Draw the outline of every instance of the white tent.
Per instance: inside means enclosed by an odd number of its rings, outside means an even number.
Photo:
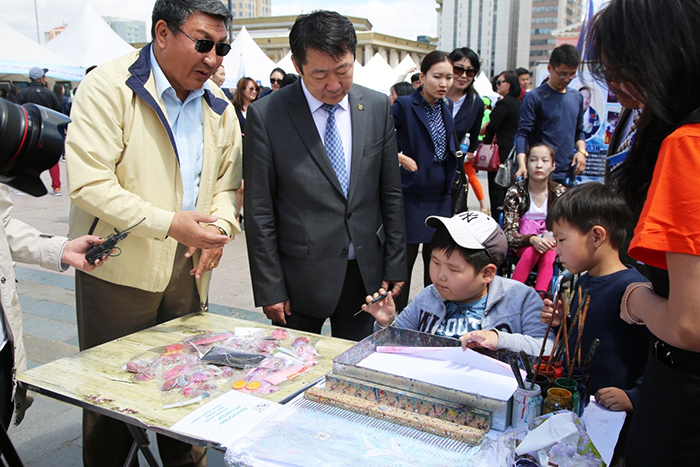
[[[388,95],[391,87],[396,81],[397,76],[393,69],[379,53],[376,53],[364,67],[359,77],[354,78],[354,82],[356,83],[384,93]]]
[[[0,20],[0,59],[0,80],[14,79],[28,81],[28,72],[31,67],[37,66],[49,69],[47,77],[61,80],[80,81],[84,75],[84,71],[78,66],[38,44],[4,22]]]
[[[292,55],[290,50],[275,66],[282,69],[287,73],[296,73],[296,71],[291,57]]]
[[[492,84],[486,75],[482,70],[477,76],[474,81],[474,87],[481,97],[490,97],[493,106],[500,97],[497,93],[493,91]]]
[[[125,41],[109,26],[87,0],[81,9],[61,34],[43,46],[68,60],[85,68],[95,65],[100,65],[134,50],[132,46]]]
[[[408,75],[419,71],[418,67],[410,55],[411,54],[407,54],[404,58],[394,69],[397,79],[401,79],[405,80]]]
[[[265,85],[269,85],[269,77],[272,70],[276,65],[262,50],[255,42],[247,31],[245,27],[243,27],[233,42],[231,50],[224,59],[223,64],[226,70],[226,79],[223,85],[224,88],[235,88],[239,79],[244,76],[249,77],[256,81]]]

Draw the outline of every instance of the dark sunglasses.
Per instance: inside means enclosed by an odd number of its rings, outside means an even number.
[[[283,81],[284,80],[280,79],[270,78],[270,83],[272,84],[276,84],[281,85]]]
[[[506,82],[505,80],[498,80],[495,82],[496,86],[500,86],[502,84]]]
[[[231,49],[231,45],[229,43],[221,42],[216,43],[212,40],[206,39],[195,39],[178,27],[176,29],[194,42],[195,42],[195,51],[202,53],[209,53],[216,45],[215,51],[217,55],[222,57],[227,55]]]
[[[472,78],[477,75],[477,70],[474,68],[470,68],[466,69],[460,66],[454,64],[453,69],[453,73],[455,77],[458,77],[466,73],[466,77]]]

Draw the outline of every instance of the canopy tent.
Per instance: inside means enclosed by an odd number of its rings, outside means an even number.
[[[405,80],[409,75],[419,71],[419,68],[408,53],[404,58],[394,69],[395,75],[396,73],[397,80]]]
[[[397,76],[395,72],[382,56],[377,52],[364,67],[359,76],[355,77],[354,82],[372,89],[379,91],[388,95],[391,87],[396,81]]]
[[[89,1],[86,1],[81,9],[61,34],[43,46],[68,60],[85,68],[95,65],[100,65],[134,50],[132,46],[121,38],[105,21],[96,11]]]
[[[246,76],[264,85],[269,82],[269,77],[272,70],[276,65],[263,51],[255,42],[244,25],[231,45],[231,49],[224,59],[223,64],[226,70],[226,79],[222,87],[225,88],[236,88],[237,83],[240,78]]]
[[[491,100],[493,106],[500,97],[497,93],[493,91],[491,82],[483,71],[476,76],[474,83],[474,87],[477,92],[483,97],[489,97]]]
[[[275,66],[283,69],[287,73],[292,73],[297,74],[291,57],[292,55],[290,50]]]
[[[0,19],[0,43],[2,47],[0,51],[0,80],[28,80],[29,69],[35,66],[49,69],[47,76],[56,79],[80,82],[84,75],[84,70],[75,64],[40,45],[25,36],[4,22]]]

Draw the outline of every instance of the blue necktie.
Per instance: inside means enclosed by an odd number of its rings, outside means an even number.
[[[339,104],[332,105],[328,104],[324,104],[321,106],[328,114],[325,131],[324,144],[326,151],[339,181],[345,196],[347,199],[349,180],[346,169],[344,150],[339,130],[336,123],[335,112],[339,106]]]

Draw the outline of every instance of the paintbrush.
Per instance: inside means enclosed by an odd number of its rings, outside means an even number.
[[[546,369],[548,372],[550,368],[554,361],[554,357],[558,347],[560,339],[564,326],[560,325],[556,335],[554,344],[548,360]],[[566,317],[563,318],[566,319]]]
[[[567,380],[567,384],[570,384],[572,377],[573,369],[576,362],[576,354],[580,352],[581,340],[584,327],[585,323],[585,319],[587,312],[588,306],[590,302],[590,297],[587,297],[585,303],[582,314],[579,320],[578,333],[576,345],[574,351],[574,357],[571,361],[569,365],[569,372]]]
[[[510,362],[511,368],[519,387],[522,389],[525,389],[525,387],[520,370],[518,366],[517,362],[514,357]]]
[[[569,342],[575,326],[577,325],[577,321],[580,321],[581,312],[583,304],[587,298],[587,292],[582,295],[581,286],[579,286],[577,290],[578,294],[578,304],[576,313],[571,323],[571,329],[565,328],[565,333],[566,337],[565,344],[565,348],[567,363],[566,367],[569,368],[571,360],[571,356],[569,352]],[[575,357],[575,350],[574,355]]]
[[[561,335],[565,326],[562,322],[559,327],[551,353],[548,360],[546,369],[548,372],[552,364],[556,361],[554,357],[557,350]],[[569,312],[571,303],[573,299],[573,292],[567,295],[563,303],[564,307],[562,320],[565,321],[568,319]]]
[[[599,338],[595,338],[592,343],[591,345],[587,356],[582,367],[583,368],[585,368],[589,366],[592,359],[597,349],[600,344],[600,340]]]
[[[533,374],[532,370],[530,366],[530,362],[529,357],[525,351],[521,350],[519,354],[521,360],[527,375],[526,379],[527,381],[531,381],[531,383],[534,383],[534,380],[532,378]]]
[[[532,381],[535,381],[539,373],[542,358],[545,348],[546,344],[552,325],[555,315],[553,312],[548,323],[541,347],[540,352],[536,361],[535,370],[534,375]]]

